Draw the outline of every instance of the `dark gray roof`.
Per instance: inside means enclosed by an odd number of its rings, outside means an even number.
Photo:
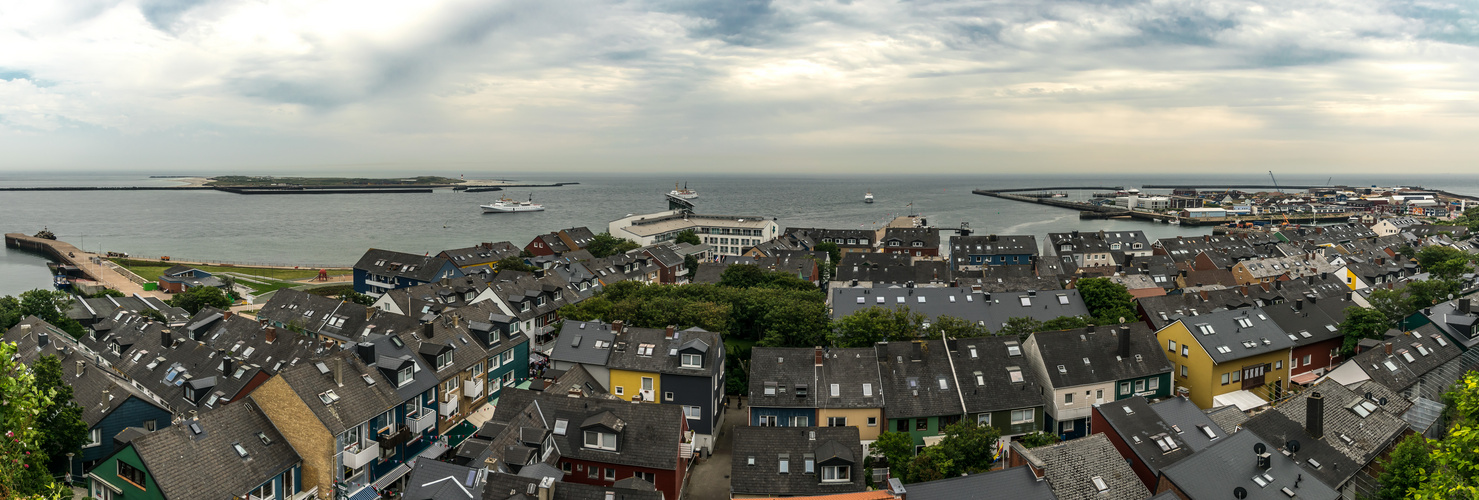
[[[167,410],[167,406],[101,366],[93,359],[80,350],[78,343],[65,332],[34,316],[30,316],[11,328],[0,340],[16,344],[20,363],[30,365],[43,356],[55,356],[59,358],[63,378],[73,389],[73,399],[83,410],[82,419],[90,428],[131,398],[135,398],[145,403]],[[40,334],[46,333],[46,345],[40,345]]]
[[[493,420],[506,423],[527,412],[531,414],[533,421],[547,429],[555,429],[557,420],[565,420],[570,430],[563,435],[553,435],[558,455],[573,459],[673,471],[679,466],[678,447],[684,420],[682,409],[676,405],[634,404],[625,401],[587,398],[571,398],[565,395],[546,394],[520,389],[504,388],[500,397],[500,408],[523,409],[513,412],[495,412]],[[616,452],[591,450],[584,447],[580,428],[588,419],[597,418],[597,423],[611,420],[606,414],[622,422]],[[512,425],[503,433],[518,432]]]
[[[731,489],[734,494],[780,496],[840,494],[863,491],[865,487],[862,463],[863,451],[857,427],[761,427],[739,426],[734,428],[734,444],[731,463]],[[844,465],[850,466],[849,481],[842,483],[822,483],[820,467]],[[809,453],[815,460],[815,472],[808,474],[805,470],[805,458]],[[784,454],[787,458],[788,473],[779,472],[780,457]]]
[[[941,284],[951,281],[951,270],[943,262],[933,261],[915,261],[910,255],[899,253],[846,253],[841,258],[832,281],[848,282],[855,280],[877,284],[903,284],[911,281],[922,284],[933,283]]]
[[[570,395],[578,393],[581,397],[601,397],[612,398],[616,397],[609,394],[604,386],[604,382],[597,379],[587,371],[583,365],[577,364],[572,368],[565,371],[548,386],[543,388],[543,392],[560,395]]]
[[[615,339],[615,333],[611,331],[610,324],[594,321],[587,322],[583,321],[567,320],[563,324],[550,359],[556,361],[605,366],[611,354],[611,345]],[[603,344],[603,347],[597,347],[598,342]]]
[[[1052,387],[1061,388],[1131,379],[1172,372],[1173,365],[1161,352],[1155,332],[1142,323],[1136,322],[1114,327],[1083,328],[1052,332],[1034,332],[1027,342],[1037,344],[1037,352],[1045,367]],[[1131,338],[1128,355],[1121,357],[1120,336],[1127,333]],[[1066,370],[1058,370],[1060,365]]]
[[[1233,311],[1218,311],[1192,316],[1184,316],[1177,318],[1188,330],[1214,362],[1221,364],[1239,359],[1292,348],[1295,344],[1279,326],[1275,323],[1259,308]]]
[[[724,359],[722,339],[719,334],[696,328],[685,330],[675,330],[671,339],[666,338],[666,329],[658,329],[627,327],[614,338],[611,352],[605,364],[608,368],[686,376],[711,377],[717,372]],[[682,367],[680,354],[700,354],[703,358],[703,368]]]
[[[1149,497],[1150,493],[1145,486],[1108,439],[1102,434],[1095,433],[1086,437],[1026,450],[1027,454],[1044,463],[1045,478],[1058,499],[1067,500],[1108,499],[1113,500],[1142,500]],[[1092,479],[1096,477],[1100,478],[1108,488],[1101,493]]]
[[[1228,405],[1204,411],[1208,418],[1214,422],[1228,434],[1238,431],[1243,423],[1248,419],[1248,415],[1234,405]]]
[[[522,249],[505,240],[501,242],[483,243],[476,246],[465,248],[440,251],[439,256],[450,259],[454,264],[460,267],[465,267],[496,262],[510,256],[517,257]]]
[[[423,282],[429,282],[439,279],[438,272],[450,262],[446,259],[438,256],[418,256],[413,254],[372,248],[366,251],[353,268],[376,274],[390,276],[403,277]]]
[[[1187,433],[1184,440],[1195,451],[1199,451],[1236,430],[1224,428],[1188,399],[1180,397],[1170,397],[1153,403],[1149,406],[1161,419],[1169,424],[1178,426]],[[1205,432],[1189,435],[1199,426],[1209,426],[1216,438],[1210,437]]]
[[[1328,300],[1323,302],[1338,303],[1340,308],[1330,308],[1320,307],[1309,298],[1302,297],[1294,301],[1265,306],[1263,310],[1274,323],[1278,325],[1297,346],[1303,346],[1344,336],[1338,327],[1344,317],[1342,309],[1352,303]],[[1331,315],[1332,310],[1336,315]]]
[[[404,402],[394,391],[394,384],[384,378],[379,371],[366,366],[350,351],[341,351],[323,359],[286,368],[278,374],[313,412],[316,419],[320,421],[330,434],[336,436],[348,428],[364,422]],[[330,389],[339,397],[338,401],[326,405],[319,397]],[[336,368],[343,370],[343,386],[337,386],[333,375]],[[368,384],[362,379],[361,374],[369,375],[374,384]],[[320,364],[328,369],[329,373],[321,373]]]
[[[911,500],[953,500],[978,497],[989,491],[991,496],[1016,500],[1057,500],[1046,481],[1039,480],[1027,466],[1011,468],[926,482],[904,484],[906,495]]]
[[[1449,300],[1425,309],[1423,313],[1435,326],[1443,330],[1450,340],[1464,345],[1466,349],[1479,346],[1479,336],[1474,335],[1474,324],[1479,321],[1479,304],[1472,305],[1469,315],[1462,313],[1458,308],[1457,300]],[[1470,297],[1471,300],[1479,300],[1479,298]]]
[[[752,351],[750,363],[750,405],[766,407],[833,408],[882,408],[885,401],[876,354],[873,348],[833,348],[820,350],[813,348],[777,348],[757,347]],[[775,384],[776,394],[766,396],[765,389],[768,384]],[[833,397],[830,388],[833,383],[838,385],[837,396]],[[804,385],[806,389],[804,396],[797,396],[797,390]],[[818,353],[821,355],[821,366],[817,366]]]
[[[888,418],[894,419],[950,415],[960,415],[965,412],[955,378],[944,350],[945,346],[941,340],[879,343],[875,347],[877,361],[880,366],[880,377],[889,397],[887,402]],[[945,385],[944,389],[939,386],[942,380]]]
[[[258,310],[257,317],[279,324],[299,327],[306,332],[343,340],[358,342],[374,336],[413,330],[419,327],[420,322],[413,318],[342,300],[325,297],[293,289],[285,288],[275,292],[270,300]]]
[[[952,236],[949,240],[950,254],[957,264],[968,263],[967,258],[971,255],[1039,255],[1039,249],[1035,235],[978,235],[976,236]]]
[[[939,229],[926,227],[889,227],[884,230],[883,238],[879,242],[881,247],[892,248],[891,243],[895,241],[899,242],[898,248],[914,248],[917,241],[919,247],[930,250],[938,250],[940,245],[940,238]]]
[[[402,499],[407,500],[479,500],[483,498],[484,485],[481,467],[475,468],[432,460],[423,459],[417,461],[416,465],[409,473]]]
[[[1276,407],[1276,411],[1303,428],[1306,424],[1306,405],[1310,395],[1319,392],[1324,398],[1324,438],[1319,440],[1363,467],[1374,459],[1400,436],[1407,426],[1400,416],[1377,402],[1368,400],[1337,382],[1326,380],[1315,385],[1293,398]],[[1266,439],[1277,438],[1260,429],[1258,422],[1263,415],[1259,414],[1245,423],[1244,427],[1258,432]],[[1350,407],[1366,401],[1374,408],[1367,416],[1363,417]],[[1311,442],[1314,438],[1300,438],[1301,443]],[[1354,473],[1350,468],[1342,472]]]
[[[964,287],[922,288],[890,287],[886,288],[858,288],[838,287],[832,289],[832,318],[839,318],[860,310],[872,307],[884,307],[891,308],[906,307],[929,318],[950,316],[981,324],[992,330],[998,329],[1011,318],[1028,317],[1043,321],[1065,316],[1082,316],[1090,314],[1077,290],[1034,291],[1010,293],[976,293]]]
[[[269,420],[253,402],[244,402],[201,413],[196,421],[177,424],[134,439],[131,444],[166,498],[218,498],[224,495],[244,495],[252,489],[268,481],[300,461],[300,457]],[[238,443],[248,454],[244,458],[233,448]],[[197,434],[192,429],[197,427],[203,432]]]
[[[1349,361],[1359,367],[1374,381],[1395,391],[1402,391],[1418,381],[1422,376],[1462,354],[1461,347],[1444,337],[1439,328],[1431,323],[1386,339],[1374,348],[1366,350],[1352,357]],[[1391,344],[1391,354],[1387,352],[1387,344]],[[1412,361],[1407,360],[1410,355]]]
[[[407,316],[418,317],[427,313],[439,313],[446,309],[467,305],[466,294],[471,292],[475,297],[491,286],[479,276],[459,276],[415,286],[395,289],[384,293],[381,300],[388,300]]]
[[[963,396],[967,412],[972,413],[1039,407],[1045,404],[1036,372],[1030,367],[1025,354],[1015,337],[980,337],[954,340],[949,341],[957,380]],[[1019,346],[1016,354],[1010,353],[1009,346]],[[1014,371],[1021,377],[1020,381],[1013,381],[1012,375]]]
[[[661,500],[663,495],[660,491],[626,488],[615,486],[606,487],[579,483],[554,481],[550,485],[551,489],[550,500]],[[540,480],[502,472],[488,473],[483,500],[533,500],[539,497],[539,486]],[[609,492],[613,496],[609,499],[605,496]],[[406,500],[414,500],[408,496]]]
[[[1155,405],[1150,404],[1142,397],[1137,396],[1098,405],[1094,408],[1154,476],[1158,475],[1160,470],[1185,458],[1219,440],[1226,437],[1226,433],[1197,409],[1190,402],[1180,398],[1170,398]]]
[[[1281,488],[1288,488],[1295,493],[1297,498],[1312,500],[1335,500],[1341,495],[1324,483],[1312,477],[1305,477],[1298,482],[1304,472],[1293,460],[1279,452],[1276,445],[1251,432],[1238,432],[1208,448],[1161,470],[1163,475],[1191,499],[1233,498],[1234,488],[1244,488],[1250,500],[1289,500],[1289,496],[1281,492]],[[1259,470],[1254,450],[1254,444],[1262,444],[1270,455],[1270,469]],[[1267,473],[1266,486],[1260,486],[1254,479],[1255,475],[1262,477]]]

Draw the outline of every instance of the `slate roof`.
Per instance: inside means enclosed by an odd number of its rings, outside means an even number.
[[[467,304],[467,294],[472,293],[475,298],[491,286],[476,274],[445,279],[420,285],[389,290],[383,294],[380,300],[388,300],[407,316],[420,319],[425,314],[437,314],[449,308],[460,307]]]
[[[511,256],[516,257],[522,252],[520,248],[507,241],[502,242],[482,243],[476,246],[465,248],[445,250],[437,255],[451,260],[456,266],[465,267],[493,263]]]
[[[1176,319],[1182,323],[1214,362],[1220,364],[1248,357],[1292,348],[1296,344],[1259,308],[1234,311],[1218,311],[1192,316],[1182,316]],[[1210,327],[1212,334],[1204,333],[1202,325]]]
[[[611,329],[611,325],[595,321],[589,322],[570,320],[564,322],[550,358],[554,361],[605,366],[611,354],[610,347],[615,339],[615,334]],[[600,342],[606,347],[596,347]]]
[[[682,410],[678,405],[634,404],[627,401],[570,397],[505,387],[500,397],[500,408],[523,410],[510,412],[504,411],[495,412],[493,420],[504,424],[528,412],[543,429],[555,429],[557,420],[567,420],[568,426],[565,435],[553,435],[558,456],[579,460],[663,470],[675,470],[679,465],[678,448],[684,421]],[[608,413],[626,423],[618,435],[617,451],[592,450],[584,447],[580,428],[590,419],[599,418]],[[519,430],[512,426],[504,431],[505,435]]]
[[[1306,425],[1306,404],[1310,395],[1316,392],[1322,393],[1324,400],[1324,438],[1319,440],[1362,467],[1373,460],[1407,428],[1407,424],[1397,415],[1381,405],[1372,402],[1376,409],[1364,418],[1349,407],[1365,400],[1362,394],[1358,394],[1338,383],[1328,380],[1316,384],[1304,392],[1276,407],[1277,411],[1302,428]],[[1245,428],[1258,432],[1266,439],[1277,438],[1259,426],[1261,414],[1244,423]],[[1311,437],[1300,438],[1301,444],[1315,440]],[[1355,468],[1348,468],[1341,471],[1352,475]],[[1301,455],[1309,454],[1302,450]]]
[[[889,227],[885,229],[883,237],[880,241],[880,245],[885,248],[914,248],[913,243],[919,241],[921,249],[938,251],[940,244],[940,237],[939,230],[935,228],[912,228]],[[898,247],[889,246],[892,241],[899,241]]]
[[[733,429],[734,435],[730,478],[732,494],[783,496],[806,495],[822,495],[857,492],[865,490],[865,479],[862,464],[865,455],[860,441],[858,428],[853,426],[829,427],[764,427],[738,426]],[[822,466],[848,465],[850,481],[837,483],[823,483],[821,479]],[[806,473],[804,467],[806,454],[814,454],[815,468],[813,473]],[[787,454],[788,473],[779,472],[779,456]]]
[[[128,311],[136,313],[146,310],[152,310],[160,312],[166,319],[166,323],[173,325],[182,324],[191,316],[189,312],[181,308],[170,306],[155,297],[109,297],[82,299],[76,299],[66,313],[70,317],[78,320],[87,326],[114,316],[120,310]]]
[[[52,355],[59,358],[63,378],[73,389],[73,401],[83,408],[82,420],[91,428],[131,397],[166,410],[168,406],[151,394],[145,392],[98,365],[95,359],[80,349],[78,344],[65,332],[34,316],[30,316],[11,328],[0,340],[17,344],[18,361],[29,366],[42,356]],[[40,334],[47,333],[45,346],[40,344]],[[78,362],[85,363],[79,367]]]
[[[419,327],[420,322],[413,318],[342,300],[333,299],[293,289],[283,288],[274,293],[271,299],[258,310],[257,317],[280,324],[299,327],[308,333],[325,336],[341,340],[358,342],[373,336],[413,330]]]
[[[1333,317],[1326,313],[1332,309],[1318,307],[1301,297],[1295,301],[1266,306],[1262,309],[1273,322],[1286,332],[1286,336],[1298,346],[1303,346],[1345,336],[1338,328],[1344,317],[1343,312],[1336,312],[1340,317]]]
[[[981,337],[949,340],[957,381],[962,392],[967,412],[971,413],[988,412],[1044,406],[1043,391],[1036,374],[1029,364],[1016,338]],[[1012,381],[1012,371],[1019,373],[1020,381]],[[1015,355],[1008,348],[1014,345],[1018,347]]]
[[[1349,362],[1358,366],[1374,381],[1393,390],[1402,391],[1414,384],[1425,374],[1462,354],[1461,347],[1445,338],[1440,344],[1437,337],[1443,335],[1437,327],[1431,324],[1426,324],[1418,328],[1386,339],[1381,344],[1392,344],[1392,353],[1388,354],[1384,345],[1364,351],[1350,358]],[[1412,361],[1407,361],[1408,354],[1412,357]]]
[[[978,235],[974,236],[952,236],[949,240],[950,253],[952,260],[958,265],[970,265],[969,256],[976,255],[1026,255],[1035,256],[1039,255],[1039,248],[1035,235]]]
[[[481,467],[475,468],[433,460],[418,460],[415,467],[409,473],[402,496],[406,500],[479,500],[483,498],[484,483]]]
[[[353,267],[358,270],[363,270],[373,274],[406,278],[424,282],[435,281],[439,278],[438,274],[450,261],[438,256],[418,256],[413,254],[372,248],[366,251]]]
[[[1150,497],[1150,493],[1124,459],[1104,435],[1095,433],[1086,437],[1026,450],[1027,455],[1043,462],[1045,478],[1057,498],[1061,500],[1080,500],[1099,499],[1122,500],[1141,500]],[[1100,477],[1108,487],[1102,494],[1093,482],[1093,477]]]
[[[884,406],[885,398],[875,351],[871,348],[840,348],[822,349],[822,365],[817,367],[817,348],[783,348],[755,347],[750,355],[750,405],[765,407],[828,408],[880,408]],[[765,389],[771,383],[776,387],[776,394],[766,396]],[[838,384],[838,397],[831,396],[830,384]],[[805,386],[805,396],[798,396],[798,388]]]
[[[1204,411],[1208,418],[1215,422],[1221,428],[1227,433],[1230,434],[1238,431],[1243,423],[1248,419],[1248,415],[1234,405],[1228,405]]]
[[[336,436],[350,427],[358,425],[404,402],[395,392],[392,383],[385,379],[379,372],[368,367],[350,351],[343,351],[314,362],[305,362],[283,370],[278,376],[292,388],[297,395],[313,412],[315,418],[320,421],[330,434]],[[320,394],[332,389],[340,399],[335,403],[325,404],[320,398]],[[343,371],[343,386],[337,386],[334,377],[336,362],[343,364],[338,366]],[[372,386],[361,378],[362,374],[370,376],[375,382]],[[326,374],[320,372],[319,363],[330,371]]]
[[[687,376],[710,377],[717,373],[724,360],[723,342],[719,334],[697,328],[675,331],[672,339],[667,339],[665,329],[627,327],[619,334],[614,336],[613,345],[605,366],[614,369]],[[698,353],[703,355],[703,366],[699,368],[687,368],[680,365],[682,353]],[[645,345],[652,345],[651,351],[639,349]]]
[[[1120,351],[1120,336],[1127,333],[1123,328],[1105,327],[1084,328],[1052,332],[1034,332],[1028,341],[1037,343],[1039,356],[1048,374],[1050,385],[1056,389],[1138,378],[1172,372],[1173,366],[1162,352],[1155,333],[1141,323],[1126,323],[1131,340],[1128,355],[1122,357]],[[1057,369],[1058,365],[1064,367],[1066,371]]]
[[[899,253],[847,253],[842,256],[832,281],[850,282],[855,279],[862,282],[900,284],[913,281],[919,284],[934,283],[945,283],[951,281],[951,271],[943,263],[935,261],[924,261],[916,262],[910,255]]]
[[[509,313],[521,321],[536,318],[555,311],[561,306],[578,301],[574,292],[570,290],[569,283],[555,274],[547,274],[541,277],[523,274],[507,278],[501,273],[492,284],[495,295],[510,309]],[[528,311],[522,308],[525,303],[529,304]],[[539,298],[544,298],[544,304],[539,304]]]
[[[1089,313],[1078,291],[1073,289],[1006,293],[976,293],[964,287],[924,288],[858,288],[838,287],[831,289],[834,319],[871,307],[908,307],[910,311],[922,314],[927,318],[950,316],[981,324],[992,330],[998,329],[1010,319],[1017,317],[1031,317],[1042,322],[1064,316],[1083,316]]]
[[[1241,487],[1248,493],[1247,500],[1290,500],[1281,490],[1288,487],[1298,498],[1309,500],[1334,500],[1340,498],[1340,494],[1326,484],[1311,477],[1298,481],[1304,472],[1293,460],[1279,452],[1274,444],[1251,432],[1238,432],[1204,450],[1163,469],[1162,474],[1191,499],[1232,498],[1234,489]],[[1270,455],[1270,469],[1259,470],[1254,450],[1254,444],[1262,444]],[[1267,473],[1266,486],[1261,486],[1253,479],[1256,474],[1261,478]]]
[[[555,481],[551,486],[550,500],[662,500],[663,495],[660,491],[625,488],[614,486],[607,487],[577,483]],[[523,477],[513,474],[495,472],[489,474],[483,498],[487,500],[533,500],[538,498],[538,479]],[[607,492],[611,493],[611,498],[607,498]]]
[[[243,495],[301,461],[300,457],[269,420],[252,401],[227,406],[200,414],[196,421],[182,422],[134,439],[131,443],[163,495],[168,498],[226,498],[232,495]],[[248,454],[244,458],[234,449],[233,444],[239,444]],[[196,426],[202,431],[198,435],[193,430]]]
[[[1457,342],[1469,349],[1479,345],[1479,336],[1470,336],[1475,323],[1479,321],[1479,304],[1472,305],[1470,314],[1464,314],[1458,310],[1457,300],[1450,300],[1432,306],[1423,311],[1424,315],[1438,328],[1442,329],[1450,341]],[[1479,301],[1479,297],[1471,297],[1471,300]]]
[[[1042,292],[1064,289],[1063,283],[1056,276],[1045,273],[1041,276],[1034,273],[1032,266],[1000,265],[996,266],[987,266],[975,271],[956,270],[951,272],[956,282],[963,287],[987,293],[1008,293],[1035,290]],[[1039,261],[1039,272],[1047,261]]]
[[[1158,478],[1161,469],[1190,456],[1199,448],[1194,448],[1188,440],[1196,436],[1202,436],[1201,448],[1206,448],[1206,437],[1200,427],[1180,427],[1181,424],[1168,422],[1154,411],[1143,397],[1138,396],[1101,404],[1094,408],[1146,468]],[[1219,438],[1225,435],[1214,425],[1212,429]],[[1177,425],[1180,431],[1175,430],[1172,425]],[[1205,425],[1212,425],[1209,419]]]
[[[992,496],[1017,500],[1057,500],[1047,482],[1038,480],[1028,467],[1015,467],[959,477],[954,477],[933,481],[905,484],[905,491],[909,500],[953,500],[977,497],[988,491]]]
[[[570,395],[577,390],[581,397],[609,398],[616,398],[609,394],[604,386],[604,383],[593,376],[581,365],[577,364],[572,368],[563,372],[560,376],[547,386],[542,389],[544,393],[559,395]]]
[[[952,415],[960,415],[965,412],[945,350],[943,341],[938,340],[878,343],[874,346],[885,391],[889,396],[887,417],[891,419]],[[943,390],[939,383],[943,379],[946,386]]]

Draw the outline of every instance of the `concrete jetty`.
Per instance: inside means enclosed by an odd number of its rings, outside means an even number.
[[[156,297],[162,300],[170,298],[168,294],[158,291],[145,291],[143,286],[113,267],[106,257],[84,251],[67,242],[34,237],[19,233],[7,233],[4,237],[6,246],[44,255],[58,262],[76,267],[90,279],[130,296]]]

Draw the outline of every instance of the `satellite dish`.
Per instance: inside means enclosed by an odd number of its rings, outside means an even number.
[[[1379,405],[1385,406],[1388,402],[1387,398],[1383,397],[1381,397],[1378,401]]]
[[[1254,448],[1255,453],[1260,455],[1266,453],[1266,445],[1260,442],[1261,443],[1255,443]]]
[[[1240,500],[1247,498],[1247,490],[1242,487],[1236,487],[1233,491],[1234,497]]]
[[[1286,443],[1286,448],[1292,453],[1296,453],[1300,451],[1300,443],[1296,440],[1291,440]]]

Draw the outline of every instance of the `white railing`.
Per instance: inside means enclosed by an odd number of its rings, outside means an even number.
[[[378,458],[380,449],[378,443],[372,442],[360,449],[356,447],[349,448],[343,452],[343,462],[346,468],[357,469],[365,465]]]
[[[408,415],[407,418],[410,423],[410,428],[412,432],[418,434],[435,425],[436,421],[436,414],[428,409],[424,408],[420,410],[419,415]]]
[[[438,412],[440,415],[445,416],[452,414],[457,408],[457,402],[455,398],[451,401],[441,401],[439,405]]]
[[[463,395],[469,398],[476,399],[481,396],[484,386],[483,379],[479,378],[463,383]]]
[[[388,283],[370,279],[366,278],[364,281],[366,285],[387,289],[395,289],[396,285],[392,283]]]

